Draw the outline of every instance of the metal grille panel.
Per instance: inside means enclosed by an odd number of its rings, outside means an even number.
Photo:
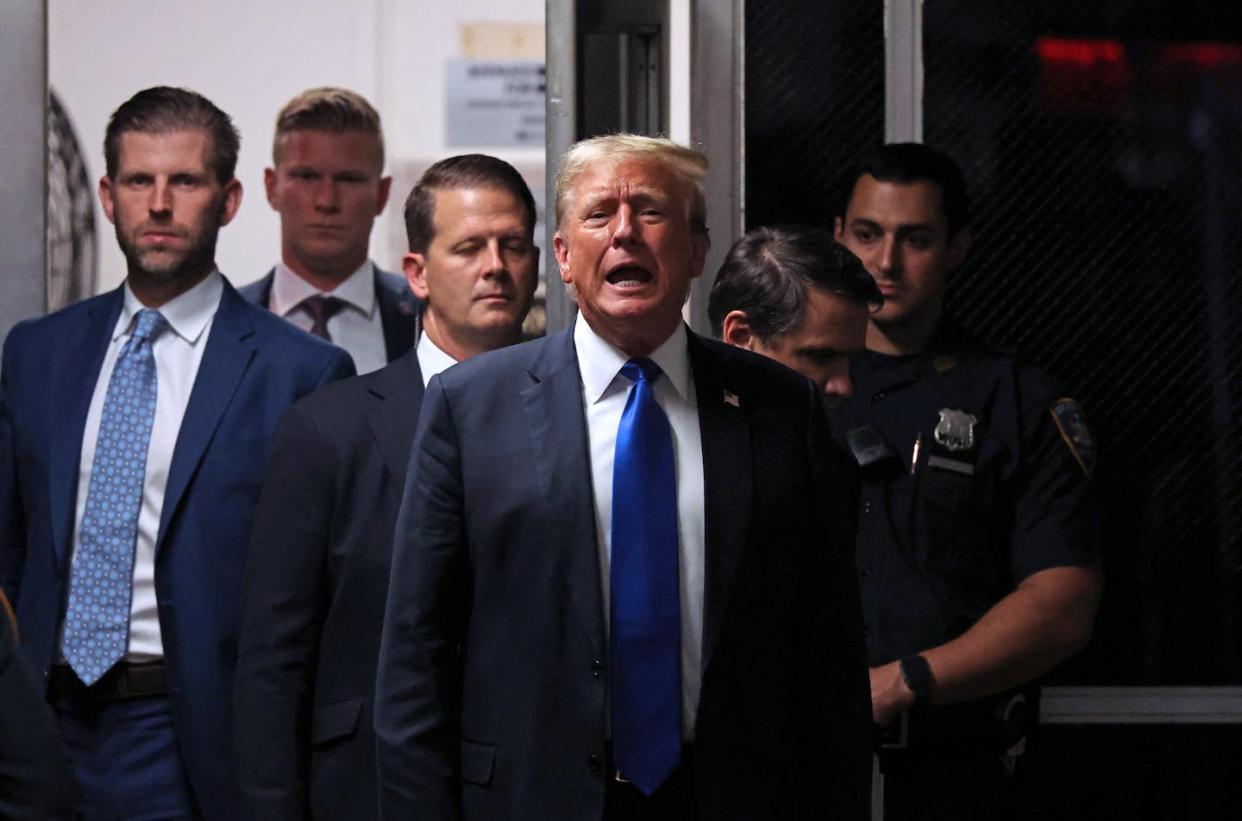
[[[884,132],[884,53],[883,4],[866,0],[826,3],[821,0],[748,0],[745,10],[745,133],[746,227],[779,223],[827,224],[833,199],[851,159],[882,139]]]
[[[1228,684],[1241,678],[1236,607],[1242,564],[1242,473],[1234,466],[1242,439],[1242,330],[1235,318],[1242,314],[1242,26],[1235,12],[1153,3],[1143,15],[1127,12],[1124,4],[971,4],[949,0],[927,0],[925,7],[925,141],[949,151],[964,166],[975,195],[974,254],[952,284],[948,310],[994,344],[1027,354],[1052,372],[1065,389],[1083,400],[1102,449],[1100,473],[1108,588],[1093,650],[1060,676],[1079,683]]]

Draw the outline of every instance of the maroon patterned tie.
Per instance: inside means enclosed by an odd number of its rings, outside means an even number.
[[[309,332],[327,341],[332,340],[327,328],[328,321],[345,307],[347,303],[339,298],[317,294],[302,301],[301,305],[311,317],[313,321]]]

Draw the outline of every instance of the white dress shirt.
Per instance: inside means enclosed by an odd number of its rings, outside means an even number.
[[[681,671],[683,736],[692,740],[701,682],[701,668],[705,551],[704,475],[700,427],[685,325],[679,324],[675,332],[649,357],[664,373],[654,384],[655,398],[669,419],[673,443],[677,494],[681,627]],[[605,629],[609,628],[613,464],[618,427],[633,382],[619,373],[629,357],[599,337],[579,314],[574,329],[574,339],[581,378],[588,431]]]
[[[152,353],[156,369],[157,387],[156,411],[150,436],[138,523],[134,567],[127,660],[148,661],[164,657],[155,591],[155,548],[168,476],[175,445],[223,290],[221,274],[215,270],[199,284],[158,309],[169,325],[152,340]],[[145,308],[125,283],[122,307],[92,395],[83,436],[76,498],[73,549],[76,557],[106,393],[118,355],[134,330],[136,313]]]
[[[425,388],[432,377],[455,365],[457,361],[437,346],[425,331],[421,335],[417,344],[417,357]]]
[[[374,263],[368,260],[331,292],[321,292],[282,263],[276,265],[269,306],[272,311],[303,330],[310,331],[314,321],[302,303],[309,297],[320,294],[338,298],[346,303],[345,307],[327,321],[327,329],[332,342],[347,351],[353,359],[358,375],[383,368],[387,363],[387,353],[382,318],[375,291]]]

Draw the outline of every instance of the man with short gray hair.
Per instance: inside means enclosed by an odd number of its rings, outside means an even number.
[[[552,337],[481,355],[438,375],[428,384],[397,530],[375,697],[381,818],[460,819],[858,819],[866,813],[871,735],[858,599],[848,525],[833,515],[836,483],[820,469],[828,435],[820,398],[807,381],[767,359],[693,335],[680,312],[708,251],[702,187],[706,158],[666,139],[614,134],[577,143],[566,155],[557,185],[556,262],[580,309],[573,328]]]

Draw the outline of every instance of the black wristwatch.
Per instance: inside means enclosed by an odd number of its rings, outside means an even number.
[[[925,658],[917,654],[902,658],[899,663],[900,672],[903,680],[914,695],[916,705],[922,705],[928,702],[932,677],[930,666]]]

